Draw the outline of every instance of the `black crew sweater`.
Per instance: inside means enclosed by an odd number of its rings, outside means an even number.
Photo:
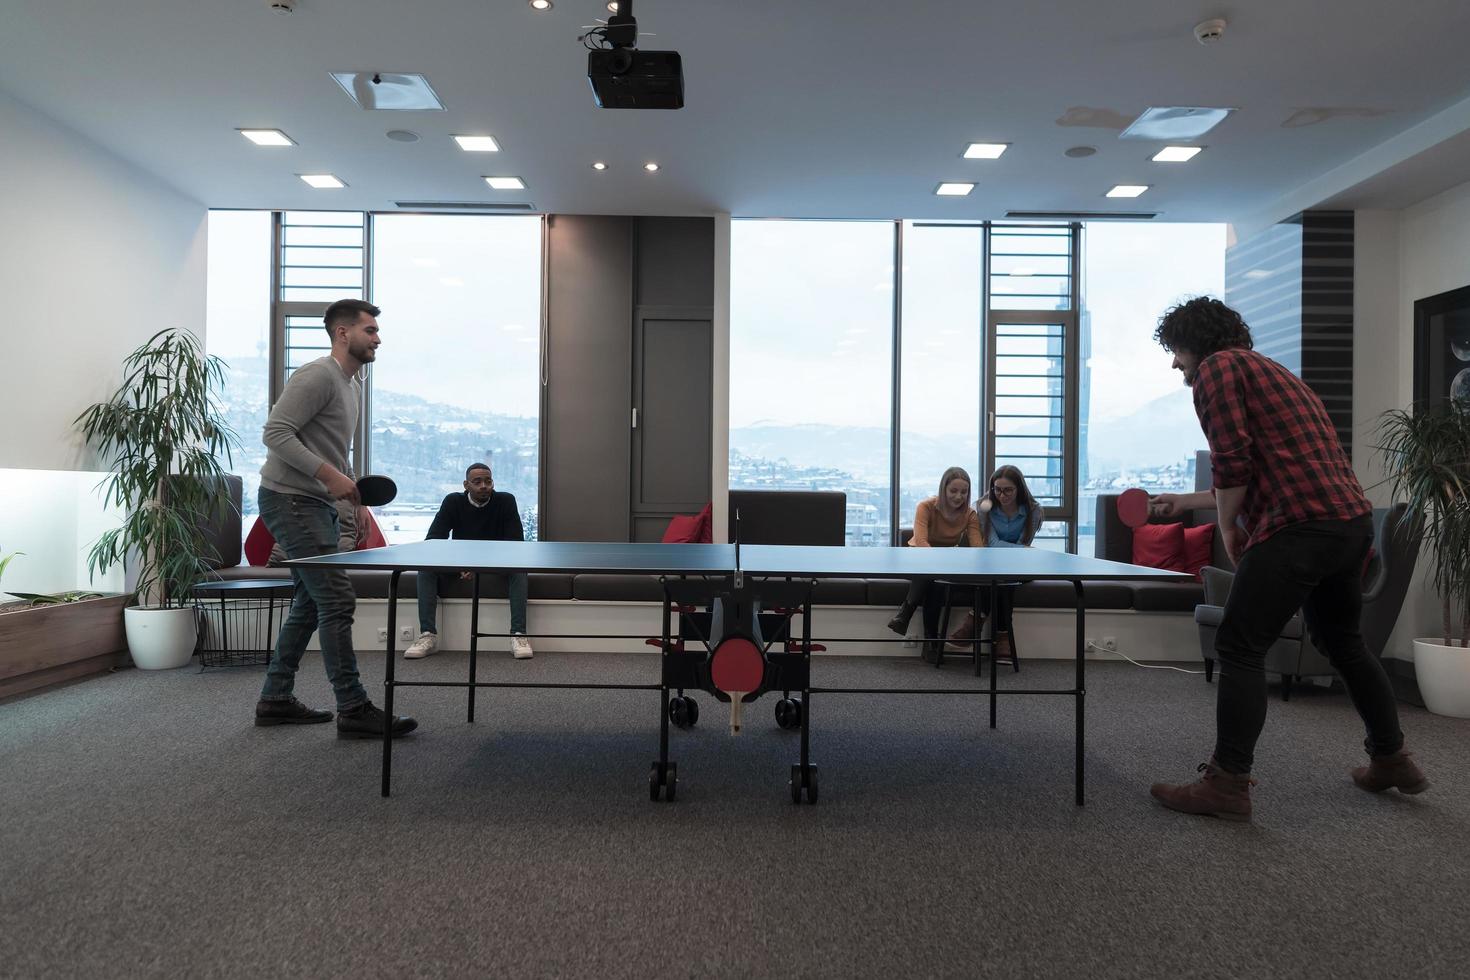
[[[445,497],[426,535],[427,539],[490,540],[524,541],[524,533],[514,496],[510,493],[494,491],[489,501],[482,508],[470,503],[467,492],[451,493]]]

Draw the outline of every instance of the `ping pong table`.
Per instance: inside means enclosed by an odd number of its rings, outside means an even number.
[[[752,701],[768,691],[783,691],[787,717],[800,721],[799,761],[791,766],[792,802],[817,802],[817,767],[809,758],[810,704],[813,695],[858,694],[927,695],[977,695],[989,698],[989,725],[995,729],[1000,695],[1066,696],[1075,699],[1075,803],[1084,805],[1085,699],[1085,582],[1094,581],[1185,580],[1184,574],[1031,548],[858,548],[819,546],[536,542],[428,540],[408,544],[294,560],[292,566],[389,570],[392,574],[388,595],[396,598],[401,572],[472,573],[471,645],[468,681],[397,680],[395,667],[396,599],[389,601],[384,709],[391,717],[398,687],[457,687],[467,689],[468,721],[473,722],[477,688],[546,688],[654,690],[661,692],[659,756],[650,767],[650,799],[675,800],[678,769],[669,752],[670,700],[688,689],[702,689],[720,701]],[[812,592],[817,578],[938,579],[970,587],[1047,580],[1070,581],[1075,595],[1075,682],[1067,688],[1000,688],[992,655],[988,687],[861,688],[812,686]],[[657,575],[663,586],[661,676],[658,684],[491,681],[477,680],[478,639],[492,635],[478,630],[482,575],[510,572]],[[753,622],[775,622],[770,636],[756,644],[763,662],[753,691],[726,691],[712,681],[711,662],[719,653],[719,638],[698,627],[691,633],[674,619],[698,621],[691,611],[699,604],[721,604]],[[385,731],[382,749],[381,795],[391,795],[392,740]],[[624,634],[537,634],[560,639],[631,638]],[[974,638],[976,674],[980,675],[980,646],[988,641]],[[801,614],[801,637],[791,636],[790,623]]]

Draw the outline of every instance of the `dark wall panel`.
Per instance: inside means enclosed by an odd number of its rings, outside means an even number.
[[[708,308],[713,306],[714,222],[711,218],[642,217],[638,219],[637,243],[638,267],[636,305],[651,306]]]
[[[548,219],[548,382],[543,394],[544,440],[542,538],[546,540],[626,541],[630,536],[630,502],[632,322],[634,272],[633,219],[622,217],[554,215]]]

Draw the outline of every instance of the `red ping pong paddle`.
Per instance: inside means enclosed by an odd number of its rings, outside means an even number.
[[[372,507],[383,506],[391,502],[396,497],[397,487],[392,479],[383,475],[368,475],[358,479],[357,484],[360,502],[365,506]]]
[[[759,689],[763,680],[765,663],[759,647],[751,641],[742,637],[730,637],[718,644],[713,653],[711,664],[711,677],[715,687],[731,696],[731,735],[739,734],[741,726],[741,703],[744,695]]]
[[[1138,488],[1130,488],[1118,496],[1116,503],[1116,508],[1119,519],[1130,528],[1136,528],[1148,523],[1150,514],[1149,497],[1147,492]]]

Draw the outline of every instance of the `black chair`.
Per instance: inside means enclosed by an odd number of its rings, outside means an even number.
[[[966,583],[956,583],[945,580],[936,580],[930,583],[932,588],[942,589],[942,608],[937,649],[933,662],[936,667],[941,666],[945,655],[944,647],[948,637],[951,612],[956,603],[969,606],[973,611],[974,601],[974,586]],[[994,616],[991,611],[987,611],[986,630],[990,633],[987,639],[983,632],[978,632],[972,643],[975,674],[979,676],[982,657],[990,655],[994,648]],[[1019,659],[1014,628],[1011,632],[1012,656],[1010,660],[1014,672],[1019,672]],[[913,535],[913,528],[900,528],[900,546],[907,547]],[[1016,589],[1020,583],[996,583],[995,588]],[[968,595],[969,603],[963,602]]]

